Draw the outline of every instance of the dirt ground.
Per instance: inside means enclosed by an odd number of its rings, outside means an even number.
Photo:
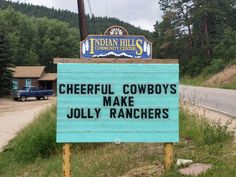
[[[11,99],[0,99],[0,153],[3,149],[5,145],[6,146],[10,140],[12,140],[17,134],[20,130],[33,121],[37,114],[51,105],[55,103],[56,103],[56,97],[49,97],[49,100],[39,100],[39,101],[34,98],[28,98],[27,101],[23,102],[18,101],[14,101]]]

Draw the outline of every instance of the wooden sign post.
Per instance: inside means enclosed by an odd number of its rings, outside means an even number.
[[[170,169],[173,164],[174,158],[173,160],[174,152],[174,147],[173,143],[164,143],[164,165],[165,169]]]
[[[152,44],[144,36],[130,35],[123,27],[117,26],[112,26],[106,30],[105,35],[90,35],[80,43],[80,59],[55,58],[53,62],[57,64],[57,137],[57,143],[66,143],[63,147],[63,173],[65,177],[71,177],[71,160],[70,143],[97,142],[153,142],[164,143],[164,165],[166,169],[169,169],[173,163],[173,143],[179,142],[179,67],[178,60],[164,60],[152,59]]]
[[[64,143],[62,152],[63,160],[63,177],[71,177],[71,144],[65,144]]]

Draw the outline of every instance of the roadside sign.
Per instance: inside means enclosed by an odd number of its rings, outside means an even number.
[[[124,63],[75,63],[73,64],[58,64],[57,97],[57,142],[65,143],[74,142],[179,142],[179,122],[178,117],[179,112],[178,97],[179,71],[179,64],[167,64],[147,63],[143,64],[137,63],[128,64]]]
[[[57,128],[56,141],[59,143],[65,143],[63,146],[63,172],[64,176],[70,176],[71,166],[71,143],[96,142],[155,142],[164,143],[164,165],[167,170],[172,166],[174,160],[173,150],[173,143],[179,141],[179,65],[177,60],[162,60],[152,59],[152,44],[143,36],[132,36],[128,34],[127,30],[120,26],[115,25],[108,28],[103,35],[89,35],[85,40],[80,42],[80,59],[55,58],[53,63],[57,63]]]
[[[81,41],[80,46],[80,58],[137,58],[148,59],[152,58],[152,45],[144,36],[132,35],[128,35],[128,33],[123,27],[117,26],[112,26],[105,31],[104,35],[89,35],[85,40]]]
[[[145,37],[141,36],[107,36],[103,35],[99,36],[93,35],[89,35],[85,40],[81,42],[81,53],[81,58],[144,58],[142,59],[152,58],[152,46],[150,42],[145,39]]]

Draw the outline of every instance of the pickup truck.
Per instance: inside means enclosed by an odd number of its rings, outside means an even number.
[[[53,95],[53,91],[51,90],[43,90],[37,89],[37,88],[33,86],[28,86],[30,87],[24,87],[20,90],[16,90],[12,92],[12,96],[15,101],[19,100],[22,101],[26,101],[26,99],[30,97],[34,97],[38,100],[40,100],[42,98],[45,100],[47,100],[49,96]]]

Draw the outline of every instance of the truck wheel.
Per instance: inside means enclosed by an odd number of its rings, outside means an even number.
[[[20,99],[22,102],[26,101],[26,97],[22,96],[24,97],[20,97]]]
[[[40,100],[40,97],[36,97],[37,100]]]
[[[18,98],[14,98],[13,97],[14,101],[18,101]]]
[[[48,96],[46,95],[44,95],[43,98],[44,100],[48,100]]]

